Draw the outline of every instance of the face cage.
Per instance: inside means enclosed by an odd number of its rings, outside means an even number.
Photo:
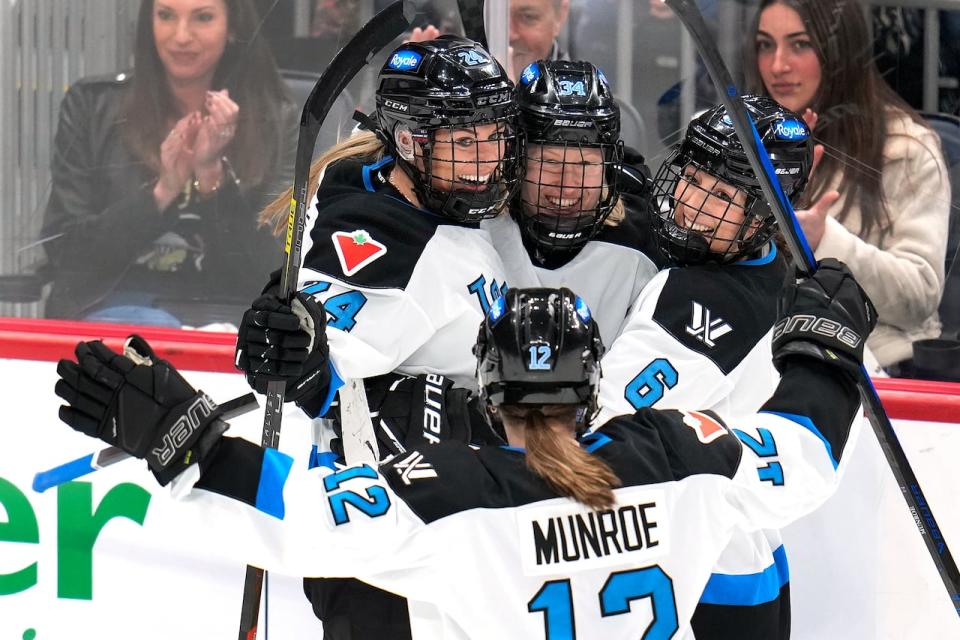
[[[775,231],[775,219],[770,215],[757,215],[767,209],[764,201],[749,193],[743,207],[743,219],[730,239],[717,237],[722,223],[729,225],[738,223],[725,222],[739,206],[728,201],[723,208],[717,207],[723,200],[683,177],[684,171],[688,166],[715,175],[710,168],[690,159],[681,166],[676,155],[662,165],[654,179],[651,194],[652,225],[657,244],[662,253],[679,265],[692,265],[713,262],[723,264],[732,262],[754,253],[764,246]],[[687,219],[684,227],[676,223],[675,214],[678,198],[685,198],[684,211],[685,216],[693,215],[693,220]],[[692,225],[702,225],[709,230],[692,230]],[[713,205],[708,212],[704,206],[709,202]],[[719,247],[711,247],[715,240]]]
[[[524,233],[534,244],[540,257],[577,250],[598,233],[617,202],[619,195],[619,169],[623,156],[623,143],[619,141],[613,144],[559,143],[526,143],[528,151],[531,144],[563,148],[563,160],[530,160],[525,152],[522,164],[522,179],[516,216]],[[567,159],[567,149],[601,149],[601,184],[597,186],[585,185],[587,171],[598,164],[587,164]],[[583,208],[583,203],[592,201],[595,196],[597,201],[595,206]],[[577,201],[566,204],[567,199]]]
[[[475,222],[497,216],[511,200],[519,186],[519,146],[513,117],[503,117],[457,126],[444,125],[426,128],[413,132],[414,158],[405,163],[423,207],[429,210],[461,222]],[[499,138],[488,140],[475,139],[468,144],[457,144],[457,132],[488,124],[504,125]],[[437,133],[443,130],[450,130],[450,140],[437,142]],[[452,158],[454,162],[436,158]]]

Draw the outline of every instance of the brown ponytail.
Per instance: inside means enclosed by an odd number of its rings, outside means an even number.
[[[581,449],[572,436],[577,407],[573,405],[554,405],[547,407],[532,408],[515,406],[502,406],[498,409],[506,417],[524,421],[527,467],[542,479],[560,495],[570,497],[594,509],[610,508],[616,501],[612,489],[620,485],[620,481],[606,463]]]

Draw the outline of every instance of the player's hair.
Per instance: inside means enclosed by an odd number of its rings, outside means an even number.
[[[347,158],[360,158],[376,161],[382,158],[386,150],[384,143],[373,132],[360,132],[347,139],[334,145],[313,162],[310,169],[307,192],[311,198],[318,188],[320,175],[329,165]],[[264,207],[259,216],[259,224],[270,226],[274,234],[279,236],[285,233],[291,199],[293,195],[292,186]]]
[[[619,479],[605,462],[583,450],[572,436],[579,405],[556,405],[538,406],[502,405],[497,408],[500,414],[514,421],[523,421],[526,447],[526,462],[529,469],[543,480],[560,495],[570,497],[594,509],[610,508],[616,501],[612,489],[621,485]]]

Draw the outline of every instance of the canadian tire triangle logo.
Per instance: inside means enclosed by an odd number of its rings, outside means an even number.
[[[360,270],[387,253],[387,247],[371,238],[370,234],[364,230],[358,230],[351,232],[335,232],[331,235],[344,275],[351,276]]]

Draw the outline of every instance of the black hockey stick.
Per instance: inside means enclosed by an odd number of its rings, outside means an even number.
[[[408,0],[397,0],[372,18],[336,55],[314,86],[303,108],[300,124],[295,166],[294,183],[286,234],[285,253],[279,296],[289,301],[295,293],[302,258],[301,254],[306,218],[306,208],[309,201],[309,177],[315,143],[325,118],[336,99],[361,69],[384,47],[407,30],[414,15],[414,9]],[[252,640],[256,639],[264,570],[247,565],[244,588],[239,635],[240,640]],[[285,389],[283,381],[268,383],[261,446],[268,448],[278,448]]]
[[[481,44],[484,48],[489,50],[486,35],[484,10],[485,0],[458,0],[458,9],[460,14],[465,36],[470,39]]]
[[[674,12],[687,28],[714,83],[723,100],[748,159],[756,174],[766,198],[801,272],[807,276],[816,270],[816,261],[793,211],[791,204],[782,191],[769,158],[712,37],[694,0],[663,0]],[[945,539],[866,371],[862,366],[858,385],[867,416],[932,559],[942,579],[956,611],[960,616],[960,574]]]

